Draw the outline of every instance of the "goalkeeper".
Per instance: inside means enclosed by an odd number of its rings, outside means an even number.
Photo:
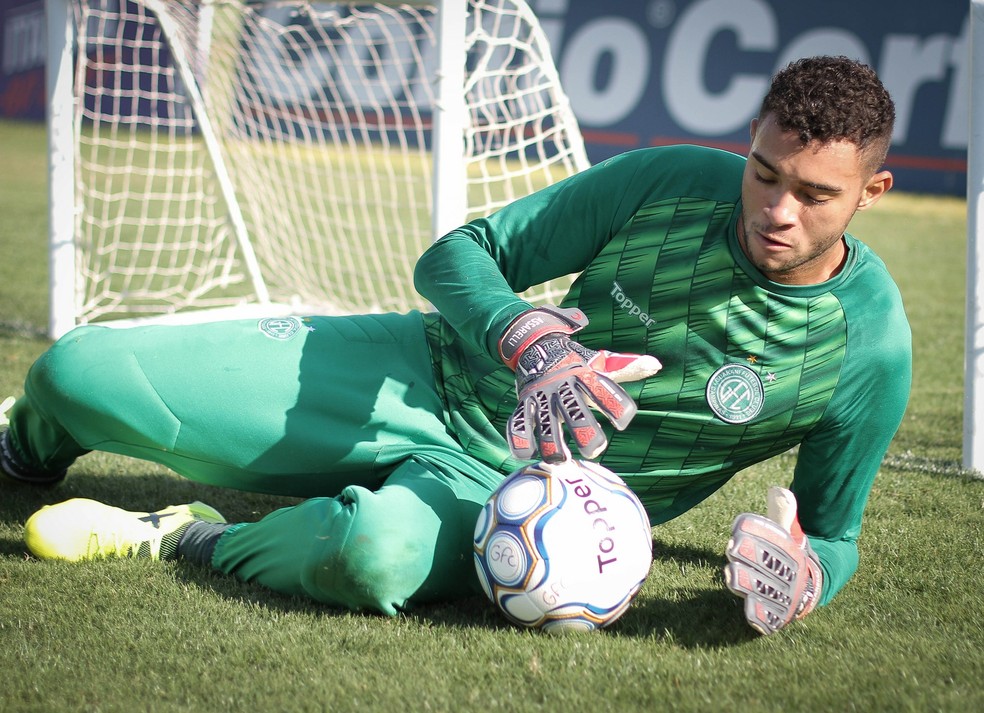
[[[26,544],[37,556],[75,560],[107,556],[183,558],[290,595],[305,595],[330,605],[392,614],[416,604],[480,592],[472,562],[471,539],[478,512],[502,477],[531,459],[594,458],[627,480],[657,525],[695,507],[743,468],[799,447],[789,487],[769,491],[767,514],[739,514],[726,547],[726,585],[745,600],[744,615],[755,630],[770,634],[831,600],[856,570],[862,514],[874,477],[905,410],[911,379],[910,334],[899,293],[881,260],[845,230],[856,211],[870,208],[893,184],[883,165],[894,126],[893,101],[870,68],[844,58],[817,57],[794,62],[776,75],[752,125],[749,157],[693,146],[642,149],[618,156],[450,232],[424,253],[415,270],[416,287],[440,313],[307,317],[122,329],[82,326],[59,340],[33,365],[0,443],[3,471],[21,483],[52,484],[86,451],[103,450],[158,462],[193,480],[217,486],[305,498],[252,523],[229,523],[201,502],[137,514],[80,498],[40,509],[26,524]],[[571,272],[580,275],[559,306],[535,308],[516,293]]]

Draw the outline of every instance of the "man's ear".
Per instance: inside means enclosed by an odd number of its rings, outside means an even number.
[[[891,189],[894,179],[892,173],[886,170],[878,172],[871,177],[862,192],[861,198],[858,205],[858,210],[863,210],[872,206],[886,193]]]

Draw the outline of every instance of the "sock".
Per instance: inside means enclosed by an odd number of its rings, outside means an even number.
[[[188,523],[171,532],[164,535],[161,541],[159,549],[158,558],[162,561],[168,561],[177,559],[177,549],[178,543],[183,534],[191,523]],[[150,543],[145,541],[141,543],[133,556],[140,558],[151,557]]]
[[[64,479],[66,475],[67,469],[58,470],[53,472],[31,469],[22,464],[9,440],[11,434],[10,430],[5,430],[0,433],[0,472],[19,482],[34,485],[53,485]]]
[[[219,538],[234,525],[228,524],[196,521],[189,524],[182,532],[176,546],[176,558],[207,566],[211,566],[211,558]]]

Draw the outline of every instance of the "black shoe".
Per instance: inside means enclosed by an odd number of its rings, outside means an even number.
[[[66,476],[67,470],[54,473],[32,469],[19,462],[8,442],[9,430],[4,430],[0,435],[0,471],[11,479],[21,483],[33,485],[48,486],[61,482]]]

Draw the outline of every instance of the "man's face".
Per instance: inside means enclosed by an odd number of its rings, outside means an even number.
[[[742,215],[738,227],[740,244],[750,261],[771,281],[787,284],[818,284],[838,274],[846,255],[843,234],[854,213],[871,205],[891,187],[892,175],[885,170],[869,177],[857,146],[847,141],[802,145],[795,132],[782,132],[770,114],[762,120],[753,120],[751,130],[751,148],[742,183]]]

